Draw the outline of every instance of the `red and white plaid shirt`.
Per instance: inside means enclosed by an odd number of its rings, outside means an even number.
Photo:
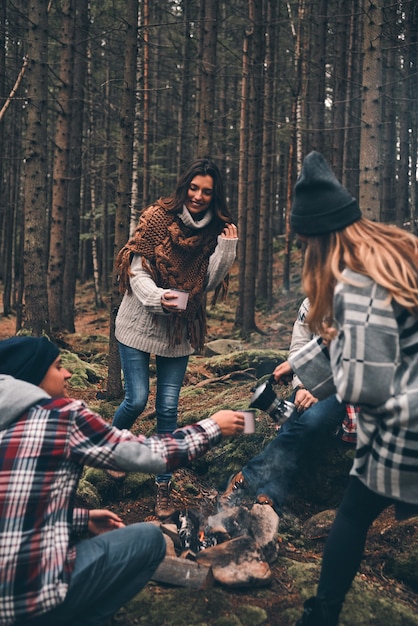
[[[209,419],[167,435],[147,438],[113,428],[79,401],[64,399],[45,399],[0,432],[0,626],[10,626],[16,621],[40,615],[59,605],[65,598],[76,555],[74,535],[87,530],[88,511],[74,508],[74,501],[78,484],[84,465],[118,468],[116,460],[121,458],[121,443],[129,442],[130,457],[141,458],[141,449],[147,458],[143,471],[150,471],[150,457],[164,460],[166,469],[174,469],[200,456],[221,439],[221,431],[214,420]],[[141,463],[139,459],[137,471],[141,471]]]
[[[359,408],[356,406],[347,403],[346,408],[346,415],[343,420],[339,434],[340,438],[344,441],[348,443],[356,443],[357,423],[357,417],[359,413]]]

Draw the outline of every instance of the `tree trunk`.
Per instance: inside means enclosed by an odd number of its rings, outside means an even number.
[[[126,13],[125,61],[124,74],[124,88],[121,105],[120,118],[120,133],[118,163],[119,161],[118,176],[117,201],[115,223],[116,228],[115,232],[114,259],[127,240],[129,235],[130,197],[132,182],[133,143],[137,56],[138,6],[138,0],[127,0]],[[108,391],[108,400],[120,397],[122,393],[120,361],[117,344],[114,334],[117,311],[121,300],[117,272],[113,270],[113,285],[111,299],[109,356],[107,393]]]
[[[381,98],[381,117],[384,121],[381,133],[380,144],[380,157],[381,169],[380,176],[381,182],[380,186],[381,192],[380,202],[381,210],[380,217],[381,221],[397,223],[396,212],[396,173],[398,168],[397,147],[395,92],[398,81],[397,61],[398,57],[398,48],[396,42],[385,38],[387,43],[382,51],[382,70],[383,74],[382,81],[386,86],[386,97]],[[396,21],[396,10],[392,10],[391,18]]]
[[[142,166],[143,172],[143,182],[142,186],[143,200],[143,207],[147,206],[150,202],[149,179],[150,175],[149,148],[150,139],[149,134],[150,115],[149,94],[150,89],[149,78],[150,63],[149,56],[149,0],[142,0],[142,15],[143,37],[143,92],[142,105],[143,127],[143,162]]]
[[[309,22],[311,29],[309,48],[308,76],[307,111],[307,128],[309,129],[308,138],[307,152],[314,149],[324,153],[325,145],[325,135],[324,131],[325,123],[324,119],[325,115],[325,81],[327,30],[327,0],[312,0],[308,5],[310,8]]]
[[[199,155],[211,155],[213,150],[213,135],[214,115],[216,64],[217,36],[218,10],[218,0],[202,0],[204,9],[204,18],[201,23],[202,33],[202,57],[200,65],[200,99],[198,103],[199,109],[199,130],[197,144],[197,151]]]
[[[381,126],[381,110],[380,106],[382,83],[382,13],[381,0],[377,2],[366,0],[364,19],[364,44],[362,101],[360,157],[360,204],[364,216],[372,220],[380,221],[380,187],[379,130]]]
[[[50,240],[48,270],[47,278],[49,311],[51,330],[56,331],[60,329],[61,325],[63,306],[63,282],[65,259],[66,225],[69,174],[72,96],[74,75],[73,77],[75,20],[74,0],[64,0],[62,7],[62,25],[60,37],[61,43],[59,82],[57,97],[59,104],[57,108],[53,170],[52,202],[50,228]]]
[[[250,18],[253,24],[253,35],[249,50],[250,72],[249,79],[249,110],[248,114],[249,130],[248,153],[248,179],[246,225],[244,273],[245,281],[240,287],[243,293],[242,320],[242,336],[246,337],[257,328],[255,321],[256,287],[257,260],[258,254],[258,230],[259,226],[258,213],[258,203],[260,187],[259,173],[261,161],[262,109],[262,72],[263,50],[262,27],[262,0],[254,0],[250,5]]]
[[[37,336],[50,331],[48,305],[46,272],[47,266],[47,231],[46,227],[47,187],[47,144],[45,140],[47,132],[48,86],[47,78],[48,66],[48,20],[47,16],[48,0],[34,0],[28,6],[28,28],[27,35],[29,63],[25,77],[27,105],[26,109],[25,152],[24,189],[25,228],[24,233],[24,297],[25,301],[24,322],[25,328]]]
[[[243,287],[245,280],[246,225],[248,182],[247,178],[248,168],[248,106],[249,84],[249,51],[250,43],[253,33],[251,28],[247,28],[243,41],[242,60],[241,102],[240,113],[240,134],[239,157],[238,186],[238,241],[237,252],[239,272],[239,285]],[[242,328],[244,302],[243,293],[240,287],[237,309],[235,319],[235,325]]]
[[[343,146],[343,152],[344,158],[343,162],[342,181],[354,197],[359,198],[359,151],[361,134],[359,121],[361,117],[361,96],[362,74],[362,52],[363,20],[356,9],[358,5],[358,0],[347,0],[347,5],[345,9],[350,16],[347,73],[347,89],[345,113],[345,140]],[[359,1],[361,10],[363,0]]]
[[[75,301],[79,259],[80,228],[82,163],[83,157],[83,128],[85,93],[87,70],[87,37],[89,30],[89,22],[88,0],[79,0],[76,4],[77,9],[75,19],[75,41],[73,97],[71,111],[71,126],[69,172],[66,225],[65,234],[65,261],[63,281],[62,328],[70,332],[75,332]]]
[[[349,24],[350,16],[345,9],[346,0],[338,0],[335,4],[335,8],[333,18],[334,30],[333,79],[332,102],[332,150],[331,161],[334,172],[338,179],[342,181],[344,160],[344,153],[341,148],[345,142],[345,120],[347,101],[347,73]]]
[[[266,45],[264,81],[264,100],[263,123],[262,152],[260,174],[261,179],[260,186],[260,212],[258,242],[257,297],[266,302],[271,300],[271,274],[272,258],[273,222],[272,218],[275,205],[275,198],[272,186],[272,175],[271,164],[273,157],[274,117],[274,89],[276,85],[275,80],[277,73],[274,63],[275,57],[275,44],[278,38],[277,17],[277,3],[268,3],[266,18]]]
[[[183,74],[181,82],[181,99],[179,111],[179,127],[178,131],[179,137],[177,165],[177,178],[184,169],[184,164],[192,160],[192,147],[188,130],[191,116],[190,98],[192,91],[193,82],[192,73],[192,61],[195,55],[193,53],[194,48],[191,36],[191,31],[192,9],[196,10],[195,3],[191,0],[187,0],[182,2],[183,16],[183,25],[184,39],[182,56]]]

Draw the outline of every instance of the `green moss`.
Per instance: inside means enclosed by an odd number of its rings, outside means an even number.
[[[117,623],[135,623],[145,626],[206,626],[210,624],[218,624],[217,620],[228,616],[230,609],[230,603],[226,594],[217,589],[211,589],[206,591],[183,588],[174,589],[162,587],[158,587],[158,596],[155,595],[155,588],[153,584],[149,584],[145,589],[126,605],[121,615],[125,621],[119,621],[117,614],[113,620]],[[240,624],[235,620],[234,624]],[[128,618],[133,621],[128,622]]]
[[[408,553],[399,553],[388,561],[386,568],[388,574],[410,586],[418,594],[418,546],[409,547]]]
[[[238,616],[243,626],[259,626],[266,623],[268,616],[265,610],[260,607],[252,605],[242,605],[237,611]]]
[[[104,379],[103,367],[95,364],[94,365],[90,364],[83,360],[76,354],[67,350],[63,350],[61,353],[62,364],[73,374],[69,383],[69,387],[76,389],[84,389],[95,385],[100,381]]]
[[[125,479],[121,482],[117,482],[110,478],[103,469],[89,468],[85,470],[84,479],[91,483],[96,489],[102,500],[109,501],[122,498],[127,499],[135,499],[153,494],[154,484],[154,476],[150,474],[140,473],[128,473]]]
[[[89,508],[93,508],[97,509],[102,507],[102,501],[98,491],[93,484],[92,484],[84,478],[82,478],[79,483],[77,490],[77,497],[83,502],[85,507]]]

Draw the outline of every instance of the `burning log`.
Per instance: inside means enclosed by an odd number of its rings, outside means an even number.
[[[205,564],[211,566],[214,578],[220,583],[230,587],[261,586],[265,586],[270,584],[272,579],[271,571],[269,565],[263,559],[263,555],[256,543],[255,540],[247,536],[232,539],[223,543],[200,552],[197,557],[199,564]]]
[[[178,511],[173,517],[175,523],[161,524],[160,528],[170,542],[170,550],[153,577],[153,581],[200,589],[206,589],[213,585],[215,581],[230,587],[265,586],[271,583],[271,571],[269,565],[277,556],[277,535],[279,518],[270,506],[254,505],[250,511],[244,507],[230,507],[211,516],[203,524],[198,512],[187,510]]]
[[[198,563],[191,560],[178,557],[166,557],[159,566],[152,577],[153,581],[177,586],[188,587],[196,589],[207,589],[213,586],[214,582],[214,578],[211,566],[203,563]]]

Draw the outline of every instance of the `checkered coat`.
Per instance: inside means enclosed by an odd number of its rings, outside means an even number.
[[[369,278],[346,269],[343,274],[355,285],[342,282],[337,284],[334,294],[334,315],[338,328],[338,337],[331,342],[329,352],[320,339],[316,338],[289,359],[292,369],[319,399],[335,392],[341,401],[361,406],[357,426],[357,444],[356,455],[351,474],[356,476],[370,489],[380,494],[405,502],[418,504],[418,319],[410,314],[390,297],[387,291]]]

